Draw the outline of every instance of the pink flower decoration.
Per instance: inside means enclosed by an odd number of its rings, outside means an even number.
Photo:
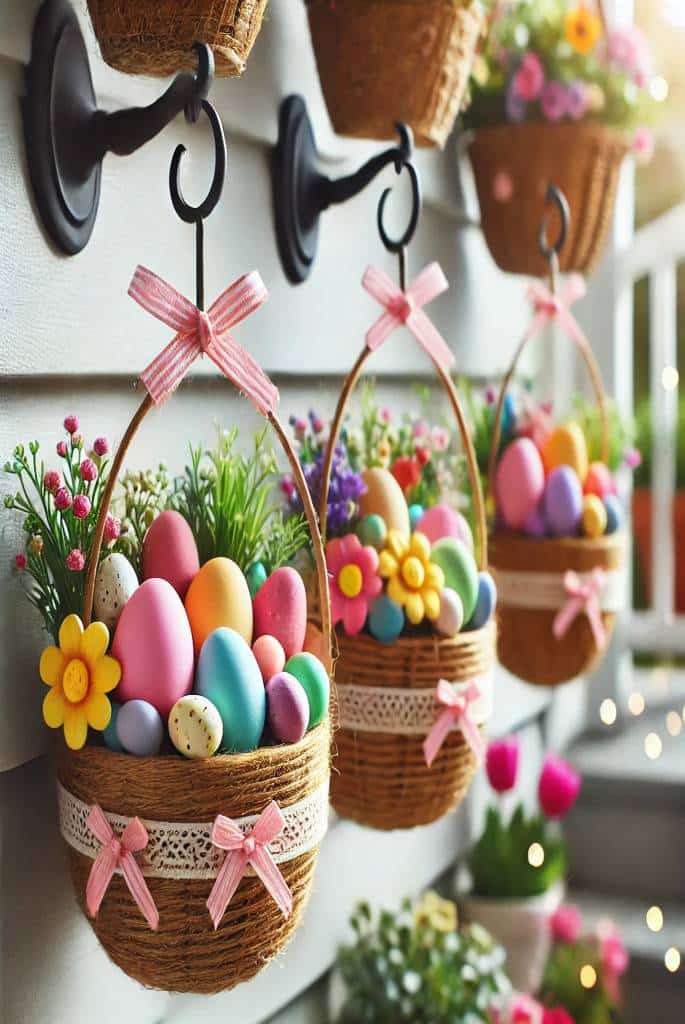
[[[649,41],[644,33],[635,26],[626,26],[613,29],[608,35],[606,51],[607,59],[619,69],[631,76],[638,86],[644,87],[651,73],[652,65]]]
[[[615,926],[611,924],[603,929],[600,935],[600,958],[602,965],[604,986],[609,997],[613,1003],[619,1005],[621,996],[619,980],[629,967],[629,955]]]
[[[437,426],[431,430],[431,438],[433,446],[437,451],[444,451],[448,448],[449,442],[449,433],[447,429],[443,427]]]
[[[429,432],[429,428],[425,421],[421,420],[418,420],[412,424],[412,436],[415,438],[422,438]]]
[[[636,131],[633,137],[631,147],[637,158],[642,162],[649,162],[654,154],[655,144],[655,139],[651,130],[644,125]]]
[[[74,415],[67,415],[64,420],[64,427],[66,431],[70,434],[75,433],[79,428],[79,423],[78,418]]]
[[[559,907],[549,920],[550,930],[555,941],[565,944],[574,944],[579,940],[582,927],[582,918],[578,907],[572,904],[566,904]]]
[[[15,566],[18,571],[22,571],[26,569],[27,563],[27,559],[24,553],[17,553],[14,560]]]
[[[83,570],[86,561],[84,553],[79,549],[72,549],[66,559],[66,566],[70,571],[75,572]]]
[[[81,476],[84,481],[91,482],[97,478],[98,472],[97,466],[95,464],[91,459],[86,458],[81,462],[80,471]]]
[[[102,436],[95,439],[93,446],[93,449],[96,455],[101,457],[106,455],[109,451],[109,443],[106,437]]]
[[[642,456],[640,451],[636,448],[632,447],[632,448],[627,449],[624,455],[624,461],[627,467],[631,469],[637,469],[642,463]]]
[[[388,406],[381,408],[379,415],[382,423],[389,424],[392,420],[392,412]]]
[[[579,793],[581,782],[580,775],[564,760],[549,753],[545,760],[539,782],[538,791],[539,802],[546,817],[553,819],[559,819],[565,816],[574,804]]]
[[[58,510],[63,511],[67,510],[72,505],[72,499],[67,487],[60,487],[54,495],[55,505]]]
[[[496,201],[502,203],[508,202],[512,199],[514,192],[514,184],[511,176],[508,171],[500,170],[495,175],[493,182],[493,195]]]
[[[542,1024],[543,1016],[543,1007],[535,999],[528,995],[524,994],[517,994],[513,999],[509,1008],[509,1021],[513,1024]]]
[[[490,784],[496,792],[503,793],[512,789],[516,785],[519,757],[519,742],[517,737],[510,738],[491,742],[488,747],[486,757],[486,770]]]
[[[544,1009],[542,1020],[542,1024],[576,1024],[575,1019],[571,1016],[567,1010],[562,1007],[548,1008]]]
[[[513,79],[513,87],[517,95],[526,102],[531,102],[539,98],[545,82],[545,73],[543,64],[537,54],[529,52],[524,57]]]
[[[113,541],[119,538],[121,531],[121,520],[108,514],[106,518],[104,530],[104,536],[106,541]]]
[[[66,442],[62,440],[57,443],[56,448],[57,455],[61,457],[66,457],[67,453],[67,446]]]
[[[54,495],[60,487],[62,483],[61,475],[58,471],[50,470],[45,473],[44,480],[44,485],[47,490]]]
[[[541,106],[543,114],[547,120],[555,122],[560,120],[566,115],[568,108],[568,100],[566,88],[560,82],[550,81],[544,87],[541,97]]]
[[[284,477],[281,481],[281,489],[286,498],[290,500],[293,498],[296,492],[296,487],[293,480],[288,477]]]
[[[367,617],[369,604],[381,591],[382,583],[378,573],[379,560],[377,551],[371,546],[363,547],[358,537],[354,534],[349,534],[343,537],[332,540],[326,546],[326,558],[330,580],[331,616],[334,625],[342,621],[346,633],[351,636],[359,633],[364,626]]]
[[[75,496],[73,503],[73,512],[75,517],[79,519],[85,519],[91,511],[91,501],[85,494],[80,494]]]

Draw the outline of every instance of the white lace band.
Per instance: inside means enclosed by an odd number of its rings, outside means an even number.
[[[436,697],[436,687],[417,689],[361,686],[337,682],[337,692],[340,724],[342,728],[358,731],[368,731],[400,735],[413,735],[425,737],[436,721],[441,709]],[[476,725],[484,724],[492,715],[493,691],[492,673],[463,682],[450,684],[457,694],[475,683],[478,687],[481,695],[468,705],[471,719]],[[454,729],[462,728],[456,723]]]
[[[178,822],[158,821],[141,818],[149,836],[147,847],[137,856],[143,875],[175,879],[212,879],[216,877],[226,856],[225,851],[211,845],[210,834],[213,822]],[[293,805],[279,808],[285,819],[285,828],[270,844],[269,848],[276,863],[284,863],[310,851],[320,844],[327,830],[328,818],[328,779],[318,789]],[[100,843],[88,827],[87,822],[90,807],[58,783],[58,796],[61,834],[70,847],[94,860],[100,849]],[[130,819],[125,816],[104,812],[116,836],[120,836]],[[260,815],[252,815],[234,819],[236,825],[247,835]]]
[[[559,610],[567,603],[569,595],[564,586],[564,573],[548,573],[501,570],[491,567],[496,584],[499,606],[548,610]],[[601,610],[607,612],[619,612],[626,606],[627,586],[627,573],[625,569],[606,571],[604,584],[599,599]],[[578,573],[583,582],[589,578],[589,574]]]

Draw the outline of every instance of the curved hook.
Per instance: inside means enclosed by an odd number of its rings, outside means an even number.
[[[538,242],[541,253],[546,260],[551,260],[554,255],[558,256],[561,252],[566,241],[570,224],[570,210],[568,202],[563,192],[556,186],[549,184],[546,195],[546,203],[556,205],[559,213],[561,224],[559,236],[554,244],[550,246],[547,240],[547,215],[544,216],[539,231]]]
[[[416,168],[408,158],[402,161],[398,158],[396,162],[396,168],[398,175],[404,168],[409,172],[412,191],[412,209],[409,223],[403,235],[398,239],[391,238],[386,232],[383,221],[384,210],[388,195],[393,191],[391,187],[386,188],[380,198],[377,213],[377,224],[381,240],[386,249],[392,253],[399,254],[410,242],[414,235],[420,215],[422,202],[420,180]]]
[[[213,133],[215,149],[215,165],[213,177],[209,192],[201,204],[195,207],[187,203],[183,196],[179,182],[179,170],[181,159],[186,150],[185,145],[179,144],[172,157],[169,174],[169,185],[172,203],[179,218],[187,223],[196,223],[207,218],[218,203],[222,192],[225,178],[227,161],[227,147],[221,119],[215,109],[209,101],[202,99],[201,104],[209,119]]]
[[[215,74],[215,62],[212,49],[205,43],[194,42],[192,49],[196,52],[198,59],[198,68],[195,77],[194,92],[185,105],[184,113],[187,123],[196,123],[200,116],[202,101],[207,99]]]

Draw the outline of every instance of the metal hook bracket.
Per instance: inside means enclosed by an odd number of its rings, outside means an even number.
[[[106,154],[129,155],[160,133],[179,112],[184,111],[189,123],[198,120],[201,102],[208,94],[214,75],[213,55],[209,47],[197,43],[198,74],[179,73],[162,96],[148,107],[128,109],[110,113],[98,109],[85,43],[73,6],[66,0],[46,0],[38,10],[33,29],[31,59],[26,69],[25,90],[22,105],[28,167],[37,209],[46,231],[59,250],[72,256],[85,248],[93,230],[99,203],[102,162]]]
[[[548,216],[544,216],[541,223],[538,239],[539,248],[542,255],[548,262],[555,256],[558,258],[566,242],[570,225],[570,208],[565,195],[557,186],[549,184],[546,194],[546,203],[556,205],[559,214],[560,224],[559,234],[554,244],[550,245],[547,238]]]
[[[302,283],[310,274],[317,252],[320,215],[331,206],[340,204],[357,195],[387,166],[394,164],[399,173],[412,157],[413,143],[411,131],[405,124],[398,124],[399,144],[371,158],[356,173],[333,180],[318,170],[319,160],[312,126],[304,99],[298,95],[291,95],[282,101],[279,114],[279,134],[272,158],[272,186],[276,235],[280,259],[287,277],[294,284]]]

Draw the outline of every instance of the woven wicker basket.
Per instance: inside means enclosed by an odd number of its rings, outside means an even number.
[[[397,120],[411,125],[418,146],[445,145],[464,97],[478,39],[483,28],[483,17],[478,6],[466,10],[450,0],[308,0],[309,22],[319,75],[327,107],[335,131],[342,135],[378,139],[395,138]]]
[[[593,270],[602,255],[613,213],[621,164],[629,148],[622,135],[600,124],[528,122],[519,124],[505,124],[477,130],[469,150],[479,198],[482,227],[490,253],[501,270],[541,277],[548,269],[536,243],[548,187],[551,182],[565,194],[571,210],[568,240],[560,259],[561,271],[587,273]],[[507,175],[511,183],[511,197],[503,201],[497,187],[497,178]]]
[[[191,50],[193,42],[207,43],[214,51],[216,74],[222,78],[241,75],[260,29],[268,0],[87,0],[94,31],[105,62],[118,70],[132,74],[156,76],[168,76],[182,69],[193,69],[195,60]]]

